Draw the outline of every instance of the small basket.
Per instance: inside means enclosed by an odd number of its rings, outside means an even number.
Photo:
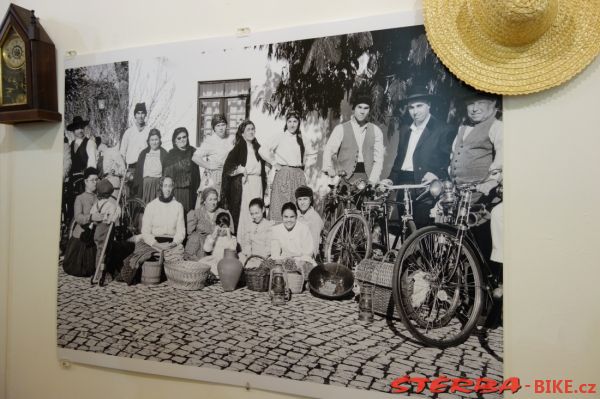
[[[161,280],[161,276],[163,261],[163,251],[161,251],[160,256],[158,260],[148,260],[144,262],[142,266],[141,283],[145,285],[152,285],[159,284]]]
[[[246,281],[246,285],[249,290],[260,292],[264,292],[268,291],[269,277],[270,273],[270,269],[267,267],[262,265],[257,268],[251,269],[246,269],[246,264],[247,266],[249,260],[253,258],[258,258],[264,261],[263,257],[256,255],[252,255],[247,258],[244,264],[244,273]]]
[[[186,290],[200,290],[204,288],[210,271],[210,266],[197,261],[193,261],[179,260],[181,261],[165,262],[164,266],[169,285],[177,289]]]
[[[375,313],[388,318],[400,319],[400,315],[394,301],[392,293],[392,284],[394,264],[388,261],[387,253],[383,260],[379,261],[371,259],[365,259],[361,261],[357,267],[355,274],[357,282],[365,289],[371,290],[373,297],[373,309]]]

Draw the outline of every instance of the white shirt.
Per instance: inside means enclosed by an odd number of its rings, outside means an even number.
[[[372,123],[374,134],[374,152],[373,157],[374,161],[369,179],[370,183],[375,183],[379,181],[383,166],[383,161],[385,152],[385,148],[383,142],[383,134],[379,127]],[[323,165],[323,170],[331,170],[333,167],[331,158],[338,153],[340,147],[344,136],[343,124],[338,124],[333,130],[324,148]],[[356,142],[358,146],[358,162],[363,162],[362,146],[366,135],[367,124],[360,126],[356,121],[354,117],[351,117],[351,124]]]
[[[289,232],[282,223],[272,227],[271,256],[273,259],[296,258],[310,262],[313,262],[312,257],[314,251],[313,244],[313,239],[309,227],[300,222],[296,222],[296,226]]]
[[[156,243],[155,237],[173,237],[173,242],[177,244],[181,244],[185,237],[185,233],[184,210],[182,204],[174,199],[167,203],[162,202],[157,198],[147,204],[144,212],[142,222],[142,237],[145,243],[151,246]]]
[[[120,146],[120,151],[127,165],[132,164],[137,162],[140,154],[147,146],[147,141],[150,130],[149,126],[147,125],[140,131],[135,123],[125,131],[122,138]]]
[[[288,166],[297,167],[302,165],[301,152],[297,141],[296,134],[292,134],[285,130],[283,133],[277,135],[277,137],[265,145],[259,148],[259,153],[265,160],[271,164],[287,165]]]
[[[417,127],[414,123],[410,126],[411,132],[408,145],[406,154],[401,170],[414,172],[413,158],[414,152],[422,134],[426,126],[430,119],[431,115],[428,115],[427,117],[421,125]]]

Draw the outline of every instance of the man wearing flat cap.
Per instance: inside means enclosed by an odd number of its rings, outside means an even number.
[[[120,147],[120,151],[129,169],[135,169],[137,161],[142,150],[144,150],[147,146],[147,141],[150,130],[149,126],[146,123],[147,111],[145,103],[136,103],[134,110],[134,124],[125,131],[122,137]]]
[[[430,112],[433,96],[424,90],[416,88],[410,90],[402,104],[407,106],[407,110],[412,119],[412,125],[404,125],[400,127],[397,155],[389,177],[395,184],[414,184],[429,183],[434,180],[447,178],[447,170],[449,162],[450,152],[448,137],[449,129],[445,123],[435,118]],[[429,214],[433,204],[432,200],[426,198],[420,201],[413,201],[413,217],[417,227],[422,227],[432,223]],[[401,202],[403,193],[399,191],[397,200]]]
[[[374,184],[379,182],[383,166],[384,151],[383,134],[379,127],[367,120],[372,103],[370,95],[358,94],[352,98],[353,113],[350,120],[336,126],[333,130],[324,148],[323,161],[323,170],[331,177],[342,174],[351,181],[363,178]]]

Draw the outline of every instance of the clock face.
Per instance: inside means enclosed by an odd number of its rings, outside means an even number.
[[[15,69],[19,69],[25,64],[26,56],[25,44],[22,38],[18,34],[13,34],[4,44],[2,48],[2,56],[4,61],[9,68]]]
[[[9,105],[27,104],[26,54],[26,50],[25,43],[18,33],[13,29],[1,46],[2,60],[0,67],[0,106]]]

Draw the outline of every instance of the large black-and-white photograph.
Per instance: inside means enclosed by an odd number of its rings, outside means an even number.
[[[451,385],[454,378],[503,380],[502,276],[502,99],[467,87],[445,68],[430,48],[422,25],[254,45],[201,50],[189,42],[181,52],[163,44],[153,56],[132,49],[119,61],[91,64],[68,63],[65,72],[65,109],[64,170],[58,290],[58,345],[61,355],[78,361],[129,368],[106,360],[106,356],[177,365],[169,375],[188,377],[194,367],[194,378],[313,396],[330,396],[339,387],[372,392],[399,392],[411,384],[399,380],[403,376],[448,377],[447,391],[437,397],[481,397],[483,393]],[[484,397],[502,397],[493,391]]]

